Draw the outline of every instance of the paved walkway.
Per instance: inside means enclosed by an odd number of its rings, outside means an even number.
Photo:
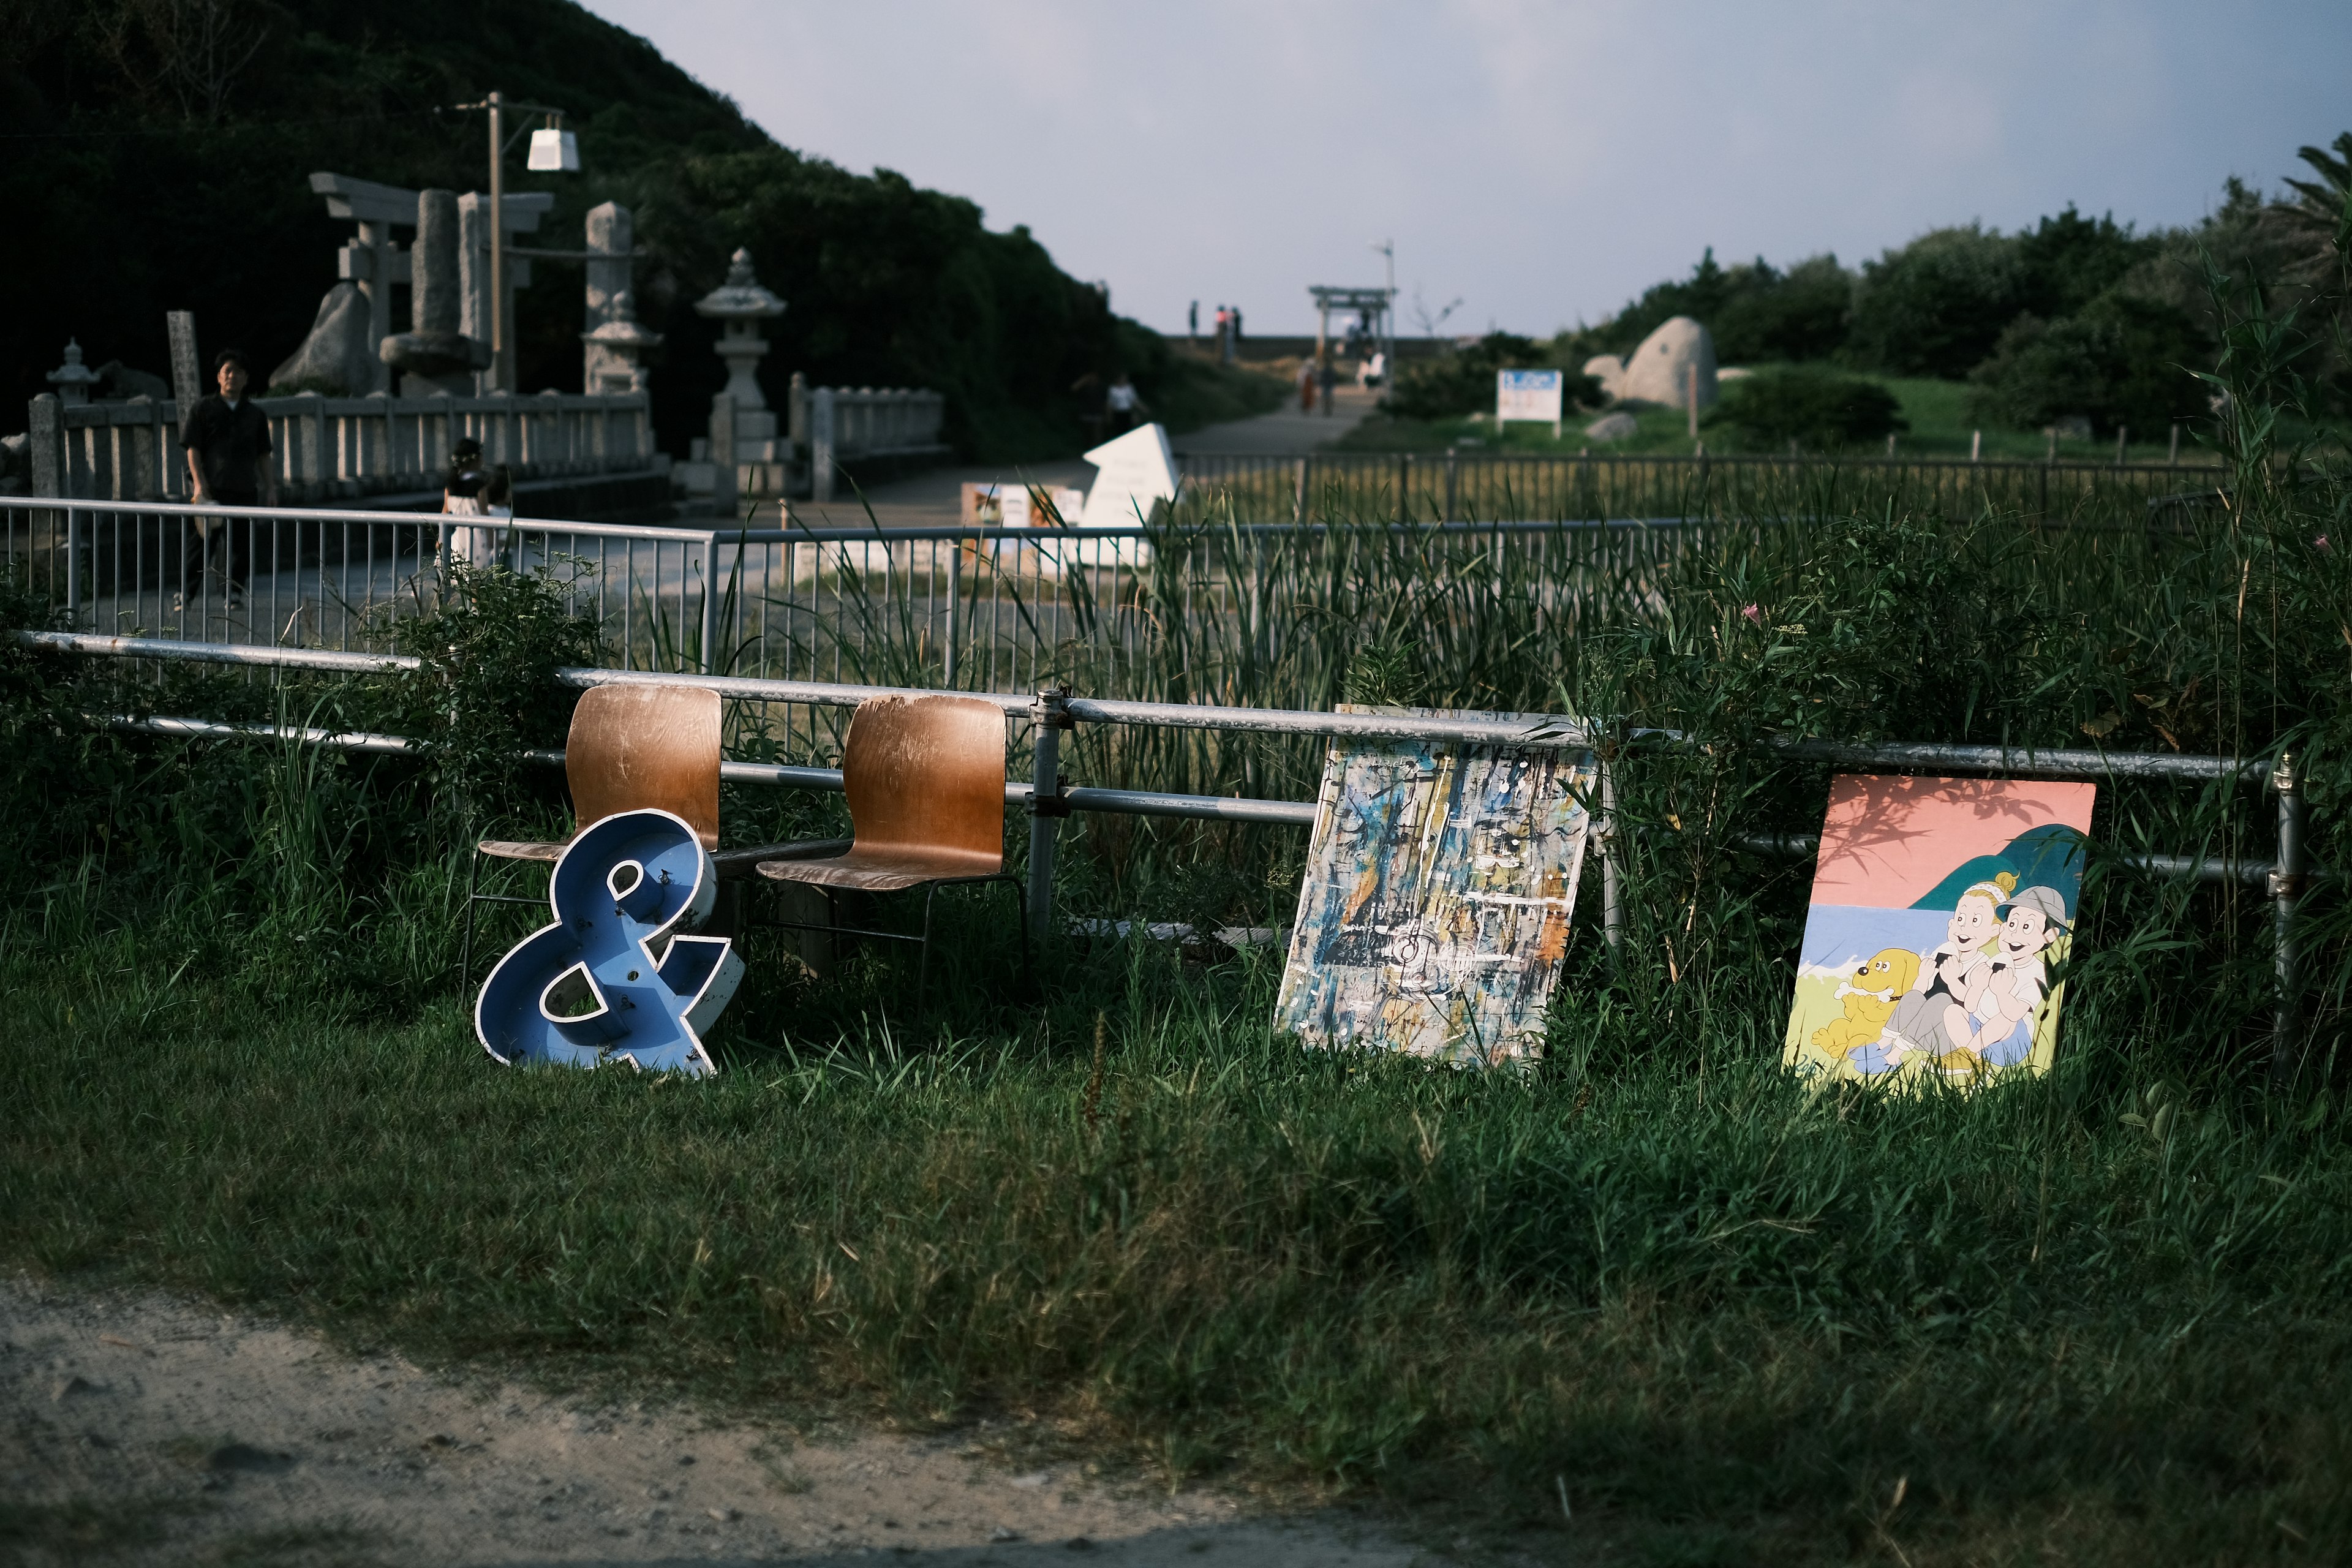
[[[845,489],[832,503],[793,502],[793,516],[813,527],[866,527],[870,506],[873,522],[886,527],[945,527],[961,521],[961,486],[967,482],[1024,483],[1034,487],[1090,487],[1094,467],[1074,458],[1035,464],[942,468],[872,488],[861,497]],[[1212,426],[1171,439],[1177,455],[1220,456],[1291,455],[1311,451],[1348,432],[1372,412],[1380,393],[1342,385],[1338,390],[1334,413],[1301,414],[1293,400],[1276,411],[1249,419]],[[762,504],[761,523],[773,527],[772,502]]]

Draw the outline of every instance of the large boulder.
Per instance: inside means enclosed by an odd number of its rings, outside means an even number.
[[[273,393],[312,391],[335,395],[364,395],[373,386],[376,345],[371,342],[369,304],[352,281],[337,283],[323,298],[310,331],[295,353],[271,372],[268,385]]]
[[[1666,321],[1646,338],[1627,362],[1619,399],[1625,402],[1682,408],[1690,405],[1692,371],[1696,369],[1696,405],[1703,409],[1717,403],[1718,392],[1715,348],[1708,329],[1692,318],[1680,316]]]

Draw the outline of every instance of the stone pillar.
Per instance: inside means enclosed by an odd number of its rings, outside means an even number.
[[[832,501],[835,481],[835,406],[833,388],[814,388],[809,397],[809,432],[814,500],[821,504]]]
[[[585,264],[583,389],[593,395],[611,379],[625,379],[641,387],[642,376],[635,362],[625,359],[595,337],[600,328],[622,319],[616,307],[625,296],[632,295],[633,217],[629,209],[609,201],[589,210],[584,226],[586,250],[612,259],[589,259]],[[633,309],[627,319],[634,322]]]
[[[379,351],[382,360],[406,372],[401,389],[404,395],[471,395],[477,386],[474,373],[489,366],[488,344],[460,331],[465,319],[459,200],[456,193],[444,189],[420,191],[417,200],[417,239],[411,255],[411,331],[383,340]]]
[[[457,194],[446,189],[426,189],[419,193],[417,235],[412,257],[412,331],[457,333],[462,331],[464,280],[460,271],[462,251]]]
[[[32,495],[61,498],[65,493],[65,456],[61,398],[56,394],[41,394],[31,399],[28,408],[29,437]]]

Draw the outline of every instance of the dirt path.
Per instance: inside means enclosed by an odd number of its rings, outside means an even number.
[[[1108,1488],[1066,1466],[1018,1475],[992,1463],[971,1435],[937,1441],[885,1435],[807,1443],[751,1427],[554,1399],[514,1386],[465,1385],[388,1356],[355,1359],[307,1334],[155,1296],[92,1296],[0,1279],[0,1562],[284,1564],[828,1562],[880,1553],[953,1563],[1066,1563],[1074,1548],[1118,1565],[1289,1563],[1305,1568],[1405,1568],[1415,1550],[1340,1518],[1264,1519],[1213,1494]]]

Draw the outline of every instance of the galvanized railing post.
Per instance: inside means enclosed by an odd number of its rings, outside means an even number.
[[[718,659],[719,545],[717,532],[702,534],[704,551],[701,622],[700,660],[704,673],[714,674],[722,673]],[[685,572],[681,571],[681,596],[685,591]]]
[[[1595,835],[1601,861],[1604,941],[1611,963],[1614,965],[1620,957],[1623,925],[1620,877],[1614,848],[1614,805],[1613,772],[1608,762],[1602,761],[1599,766],[1601,816]]]
[[[957,687],[961,563],[964,547],[963,539],[949,541],[948,588],[942,665],[943,685],[951,689]],[[976,552],[985,546],[977,536],[975,542]],[[934,542],[935,556],[939,545]]]
[[[2299,957],[2294,919],[2306,872],[2305,848],[2307,805],[2290,754],[2283,753],[2271,781],[2278,795],[2276,869],[2270,875],[2268,890],[2273,902],[2275,1005],[2272,1069],[2273,1084],[2284,1088],[2296,1078],[2302,1065]]]
[[[65,600],[68,626],[80,628],[79,528],[80,510],[69,507],[67,511],[66,541],[63,564],[66,572]]]
[[[1052,912],[1052,888],[1059,819],[1068,812],[1057,785],[1060,731],[1071,726],[1065,707],[1067,690],[1060,688],[1045,688],[1037,693],[1030,710],[1034,729],[1034,746],[1028,896],[1028,919],[1033,938],[1041,942],[1048,935]]]

